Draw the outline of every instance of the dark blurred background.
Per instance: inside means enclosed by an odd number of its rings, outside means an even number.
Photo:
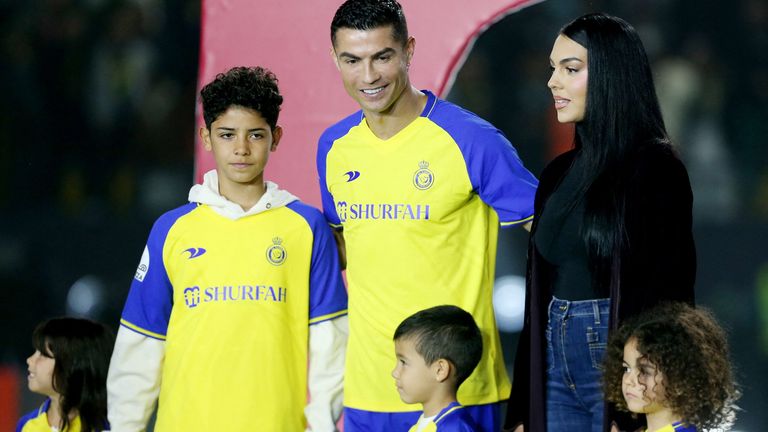
[[[0,430],[10,430],[21,413],[34,409],[43,398],[26,390],[26,359],[32,352],[31,333],[38,321],[64,314],[87,316],[115,326],[152,222],[164,211],[184,203],[193,178],[193,148],[201,4],[193,0],[0,0],[0,323]],[[570,143],[570,129],[557,125],[547,84],[551,45],[561,25],[583,13],[602,10],[625,18],[638,29],[649,53],[667,126],[688,169],[695,195],[694,214],[698,259],[697,295],[700,303],[712,309],[729,330],[733,356],[744,394],[736,430],[763,431],[768,425],[768,252],[768,144],[768,1],[742,0],[728,3],[685,0],[546,1],[510,15],[487,30],[476,42],[448,97],[502,128],[534,175]],[[507,311],[519,309],[527,236],[520,230],[504,230],[500,235],[496,299]],[[506,361],[513,363],[518,316],[501,316]]]

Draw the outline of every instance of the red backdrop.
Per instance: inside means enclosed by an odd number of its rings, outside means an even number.
[[[277,75],[284,100],[279,122],[284,129],[284,136],[278,151],[271,156],[265,176],[312,205],[320,206],[316,169],[314,164],[317,140],[325,128],[359,108],[346,94],[330,55],[330,22],[341,1],[275,0],[204,0],[202,7],[202,37],[198,88],[213,79],[216,74],[238,65],[267,67]],[[416,50],[410,71],[412,83],[419,88],[429,89],[443,96],[447,93],[475,38],[486,28],[506,15],[538,1],[523,0],[401,0],[408,22],[410,34],[416,38]],[[197,141],[195,152],[195,181],[201,181],[203,173],[215,167],[212,156]],[[203,125],[199,104],[197,114],[198,125]]]

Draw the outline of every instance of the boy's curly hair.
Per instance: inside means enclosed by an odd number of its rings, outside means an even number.
[[[276,127],[278,116],[283,99],[279,91],[276,76],[266,68],[258,67],[245,67],[241,66],[232,68],[225,73],[218,74],[213,81],[203,87],[200,93],[202,102],[204,122],[209,130],[212,123],[232,106],[238,106],[258,111],[272,129]]]
[[[683,417],[683,422],[694,425],[701,430],[719,427],[727,429],[734,423],[736,407],[733,403],[741,396],[733,377],[726,334],[709,311],[682,303],[668,303],[649,310],[630,320],[620,328],[610,337],[605,360],[604,383],[605,398],[622,411],[629,411],[623,396],[622,381],[624,372],[623,349],[628,340],[635,338],[637,342],[637,350],[664,375],[665,405]]]

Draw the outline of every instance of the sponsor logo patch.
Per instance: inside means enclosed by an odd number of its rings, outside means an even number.
[[[200,256],[206,253],[206,249],[202,248],[190,248],[185,250],[181,253],[189,253],[189,255],[188,259],[192,259]]]
[[[360,172],[358,171],[349,171],[343,174],[347,176],[347,182],[351,182],[359,178],[360,176]]]
[[[138,281],[142,283],[149,269],[150,256],[147,245],[145,247],[134,277]]]

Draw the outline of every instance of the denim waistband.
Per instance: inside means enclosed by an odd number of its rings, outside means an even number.
[[[571,301],[559,299],[553,296],[549,306],[548,316],[552,319],[562,319],[566,317],[589,316],[593,316],[596,324],[600,324],[604,320],[606,325],[610,309],[610,298],[575,301]]]

